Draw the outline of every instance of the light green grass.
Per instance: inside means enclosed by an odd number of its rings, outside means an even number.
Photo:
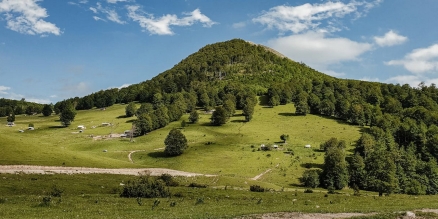
[[[296,110],[293,105],[289,104],[270,108],[256,106],[253,121],[245,123],[241,111],[237,111],[227,124],[219,127],[211,126],[209,120],[211,116],[200,111],[200,120],[198,124],[191,124],[182,130],[189,143],[189,147],[184,154],[178,157],[163,157],[164,140],[171,128],[180,128],[180,121],[174,122],[163,128],[152,132],[144,136],[135,138],[135,142],[131,142],[127,139],[93,140],[91,136],[104,136],[113,133],[120,133],[131,128],[131,120],[136,117],[124,118],[125,105],[115,105],[104,110],[94,110],[79,111],[72,125],[66,128],[61,128],[57,116],[44,117],[40,116],[16,116],[16,127],[0,126],[0,144],[3,152],[0,158],[0,164],[56,165],[115,168],[130,167],[160,167],[209,174],[215,174],[228,177],[234,177],[244,182],[270,169],[259,181],[275,184],[282,187],[290,187],[298,184],[298,179],[305,169],[305,165],[312,167],[319,167],[323,162],[323,153],[319,151],[319,144],[333,137],[346,141],[349,146],[348,150],[352,150],[354,142],[360,137],[361,127],[352,126],[336,120],[313,115],[296,116],[292,113]],[[280,145],[279,150],[265,151],[257,151],[261,144],[275,144]],[[287,143],[283,144],[279,138],[281,134],[287,134],[291,137]],[[133,154],[134,163],[130,163],[127,156],[132,150],[144,150]],[[28,123],[34,123],[36,131],[26,131]],[[104,122],[114,123],[113,127],[99,127]],[[77,128],[79,124],[88,128],[81,134]],[[284,153],[287,149],[291,149],[295,152],[294,156]],[[5,118],[1,118],[0,123],[6,125]],[[308,144],[312,145],[311,150],[303,147]],[[181,119],[188,120],[187,113]],[[18,133],[19,128],[26,132]]]
[[[213,179],[206,177],[176,178],[180,183],[180,187],[171,187],[170,191],[174,194],[178,193],[183,196],[168,198],[159,198],[160,204],[152,210],[152,205],[156,199],[142,199],[141,207],[135,198],[122,198],[118,196],[122,187],[119,183],[125,183],[135,177],[129,176],[93,174],[87,175],[35,175],[13,174],[0,174],[0,218],[16,218],[19,214],[20,218],[160,218],[234,218],[242,215],[257,214],[273,212],[305,212],[324,213],[355,212],[394,212],[427,208],[438,208],[435,196],[421,196],[395,195],[378,197],[376,193],[364,192],[360,197],[352,196],[352,190],[345,190],[340,194],[332,194],[328,195],[323,191],[317,190],[313,193],[304,193],[300,190],[282,191],[280,187],[269,192],[257,193],[248,191],[249,186],[238,188],[230,186],[223,188],[217,188],[210,186],[206,189],[192,188],[186,186],[192,182],[204,183]],[[41,207],[42,198],[48,195],[54,185],[63,191],[61,198],[53,197],[49,207]],[[235,179],[223,177],[228,184]],[[171,207],[170,202],[175,202],[175,206]],[[198,199],[202,199],[202,203],[198,203]]]

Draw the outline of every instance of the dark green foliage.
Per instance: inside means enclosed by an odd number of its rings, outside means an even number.
[[[307,115],[308,112],[309,114],[309,107],[307,103],[308,102],[302,101],[299,102],[295,104],[296,112],[294,112],[298,115]]]
[[[349,183],[350,187],[354,188],[356,187],[361,189],[365,189],[366,187],[366,177],[365,164],[363,159],[360,155],[359,153],[355,153],[355,155],[350,159],[348,165],[349,177]]]
[[[7,122],[14,122],[15,120],[15,115],[16,114],[12,113],[8,115],[10,116],[7,117]]]
[[[195,110],[194,110],[190,113],[189,117],[189,121],[192,123],[197,123],[199,119],[199,115],[197,111]]]
[[[255,192],[264,192],[265,190],[266,189],[258,185],[251,185],[250,187],[250,191]]]
[[[187,141],[186,137],[182,134],[180,130],[176,129],[172,129],[169,133],[164,142],[165,146],[165,148],[164,152],[169,156],[177,156],[182,154],[187,147]]]
[[[344,149],[334,146],[336,147],[328,147],[325,153],[323,170],[321,174],[321,182],[322,186],[326,188],[333,187],[338,190],[343,188],[347,185],[349,180],[348,173],[347,164],[345,158],[345,154]]]
[[[33,123],[29,123],[28,127],[34,127],[34,124]]]
[[[142,176],[135,180],[129,181],[123,186],[123,191],[119,196],[129,198],[133,197],[150,198],[160,198],[169,197],[170,195],[169,189],[166,187],[166,183],[162,180],[148,175],[144,175],[146,176]]]
[[[211,118],[211,122],[213,125],[220,126],[224,124],[228,121],[229,117],[228,116],[228,112],[221,106],[217,106],[219,107],[216,107],[214,112],[213,113]]]
[[[398,186],[398,181],[396,175],[396,166],[389,153],[379,150],[380,151],[375,151],[371,153],[365,162],[365,169],[367,173],[366,178],[367,185],[367,189],[379,192],[380,197],[383,193],[390,194],[395,192]]]
[[[130,102],[126,107],[125,109],[125,113],[126,117],[130,117],[134,116],[137,110],[137,108],[134,102]]]
[[[289,138],[289,135],[283,134],[280,136],[280,138],[285,144],[286,142]]]
[[[187,124],[185,120],[182,120],[181,123],[181,127],[184,128],[188,125]]]
[[[164,182],[165,182],[166,186],[172,186],[174,187],[179,185],[179,184],[174,178],[174,177],[169,174],[163,173],[165,174],[163,174],[157,178],[161,180]]]
[[[311,188],[315,188],[319,186],[320,184],[320,171],[318,170],[312,169],[310,170],[305,170],[303,173],[302,177],[299,179],[302,184],[306,187]]]
[[[143,114],[139,116],[138,119],[133,122],[134,130],[134,136],[138,136],[145,135],[145,134],[154,130],[153,122],[150,115],[148,114]]]
[[[74,108],[71,104],[69,104],[60,112],[60,116],[59,117],[62,125],[65,126],[69,126],[74,119],[76,115],[76,112]]]
[[[346,144],[344,140],[339,141],[337,138],[330,138],[329,140],[325,142],[320,145],[320,150],[325,151],[326,151],[330,148],[337,148],[342,149],[342,150],[346,148]]]
[[[51,105],[47,104],[45,104],[43,108],[42,112],[44,116],[50,116],[52,114],[53,110]]]

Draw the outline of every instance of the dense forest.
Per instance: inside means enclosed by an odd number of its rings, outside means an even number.
[[[180,119],[184,112],[192,112],[197,107],[224,113],[225,120],[212,119],[213,124],[222,125],[235,109],[243,109],[247,121],[251,121],[253,108],[257,101],[256,96],[267,96],[266,101],[260,103],[273,107],[282,104],[294,103],[297,115],[317,114],[329,118],[341,120],[354,125],[367,127],[355,146],[355,150],[348,154],[343,143],[333,138],[321,146],[326,154],[324,168],[320,171],[313,171],[319,178],[317,185],[332,189],[341,189],[348,185],[353,188],[371,190],[381,193],[438,194],[438,89],[434,84],[427,86],[423,83],[414,88],[407,85],[398,85],[354,80],[338,79],[319,72],[305,65],[280,56],[263,46],[256,45],[239,39],[208,45],[183,60],[172,68],[147,81],[124,88],[104,90],[82,97],[76,97],[59,102],[54,105],[55,112],[59,114],[67,105],[73,105],[76,110],[83,110],[108,107],[116,103],[130,103],[137,100],[142,106],[126,116],[136,115],[136,135],[141,135]],[[16,104],[7,109],[16,110]]]
[[[11,115],[18,115],[25,114],[29,115],[38,114],[43,112],[44,106],[43,104],[34,103],[25,101],[25,99],[24,98],[20,100],[13,100],[2,98],[0,98],[0,117],[5,117]]]

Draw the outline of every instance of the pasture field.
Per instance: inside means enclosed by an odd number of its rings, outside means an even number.
[[[212,115],[200,111],[200,121],[196,124],[191,124],[181,130],[188,140],[189,147],[184,154],[178,157],[166,157],[163,153],[165,137],[172,128],[180,128],[181,120],[188,120],[188,115],[184,115],[180,121],[173,122],[166,127],[137,138],[132,142],[125,138],[104,139],[112,133],[121,133],[131,128],[131,122],[136,117],[124,118],[125,105],[115,105],[104,110],[95,109],[78,112],[74,121],[71,126],[65,128],[61,127],[56,114],[49,117],[37,116],[17,116],[14,127],[1,126],[0,130],[2,153],[0,164],[7,165],[14,164],[116,168],[160,167],[192,172],[225,176],[239,178],[242,182],[267,171],[259,180],[277,185],[281,187],[290,187],[298,184],[298,178],[306,168],[319,167],[323,162],[323,153],[319,151],[319,144],[333,137],[346,141],[350,151],[354,146],[354,142],[360,137],[361,127],[352,126],[333,119],[328,119],[313,115],[301,116],[294,116],[295,108],[290,104],[271,108],[256,106],[253,120],[247,123],[243,122],[244,118],[239,110],[225,125],[218,127],[210,125],[209,120]],[[280,147],[271,151],[258,151],[261,144],[275,144]],[[280,134],[287,134],[291,137],[285,144],[280,139]],[[26,130],[29,123],[34,123],[35,131]],[[77,128],[81,124],[87,128],[81,134]],[[128,160],[128,154],[132,151],[139,151],[132,154],[133,163]],[[286,153],[288,149],[293,150],[294,156]],[[6,124],[5,118],[0,118],[0,124]],[[114,126],[102,126],[102,123],[112,123]],[[308,144],[312,145],[311,150],[303,146]],[[103,137],[97,141],[92,139],[99,136]],[[24,134],[17,131],[24,130]]]
[[[120,183],[125,183],[135,177],[131,176],[109,175],[37,175],[15,174],[0,174],[0,218],[50,218],[232,218],[249,215],[277,212],[337,213],[346,212],[355,212],[368,213],[372,212],[389,213],[426,208],[438,208],[438,203],[435,196],[421,196],[395,195],[379,197],[373,192],[362,192],[360,196],[353,196],[351,190],[344,190],[338,194],[327,194],[323,191],[314,190],[314,193],[305,193],[301,190],[282,191],[277,189],[262,193],[238,189],[233,187],[221,188],[210,187],[206,188],[192,188],[186,186],[192,182],[203,183],[211,181],[211,177],[176,177],[181,186],[169,188],[174,195],[170,198],[148,199],[122,198],[118,195],[122,189]],[[42,201],[55,187],[63,191],[61,197],[52,197],[49,203]],[[430,214],[432,219],[437,214]],[[227,182],[234,181],[230,177]],[[376,218],[388,218],[386,217],[372,217]]]
[[[177,177],[180,186],[170,188],[172,194],[180,194],[171,198],[149,199],[141,199],[141,206],[136,198],[120,198],[121,185],[135,176],[95,174],[86,175],[82,174],[70,175],[0,174],[0,218],[9,218],[19,215],[25,218],[45,217],[132,218],[232,218],[250,214],[259,214],[273,212],[306,212],[321,213],[332,212],[390,212],[430,208],[438,208],[435,196],[423,196],[393,195],[385,197],[377,197],[375,193],[362,191],[360,197],[353,195],[353,191],[347,188],[342,190],[337,194],[328,194],[322,189],[314,189],[312,193],[304,193],[304,188],[298,183],[304,169],[321,167],[324,155],[319,149],[320,144],[332,137],[347,141],[347,154],[352,152],[355,142],[366,127],[352,126],[341,121],[314,115],[295,116],[295,107],[291,104],[272,108],[256,105],[253,121],[247,123],[243,122],[244,118],[239,110],[225,125],[218,127],[209,125],[211,115],[200,111],[200,121],[181,129],[181,120],[188,120],[188,114],[184,115],[180,121],[173,122],[166,127],[136,138],[132,142],[125,138],[108,138],[110,134],[122,133],[131,128],[131,123],[134,118],[124,118],[125,105],[115,105],[104,110],[79,111],[72,125],[66,128],[61,127],[56,114],[49,117],[37,116],[17,116],[15,127],[0,126],[1,165],[33,165],[79,167],[116,168],[166,168],[198,173],[216,175],[211,177]],[[164,139],[172,128],[180,128],[189,143],[189,147],[180,157],[164,157]],[[41,204],[54,185],[64,190],[62,198],[53,197],[48,207]],[[250,185],[259,185],[271,191],[259,193],[249,191]],[[269,151],[259,150],[261,144],[270,145],[276,144],[280,148]],[[208,185],[208,188],[190,188],[186,186],[192,182]],[[280,134],[289,134],[289,140],[284,144],[280,139]],[[27,130],[28,123],[34,123],[35,131]],[[81,124],[87,128],[81,132],[76,128]],[[0,118],[0,124],[6,124],[6,118]],[[161,203],[151,209],[156,199]],[[128,154],[135,151],[132,155],[132,163],[128,158]],[[112,126],[102,126],[102,123],[112,123]],[[309,143],[313,148],[304,148]],[[293,154],[285,153],[292,150]]]

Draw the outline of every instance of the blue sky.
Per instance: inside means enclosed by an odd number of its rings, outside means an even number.
[[[145,81],[170,68],[186,57],[208,44],[239,38],[272,47],[295,61],[301,61],[318,70],[337,77],[403,84],[418,85],[421,81],[438,84],[438,29],[435,24],[438,17],[438,0],[415,1],[411,0],[356,0],[328,1],[322,0],[308,1],[296,0],[292,1],[230,0],[213,1],[203,0],[175,0],[171,1],[143,0],[0,0],[0,98],[21,99],[43,103],[53,103],[67,98],[86,95],[104,89],[124,86]]]

